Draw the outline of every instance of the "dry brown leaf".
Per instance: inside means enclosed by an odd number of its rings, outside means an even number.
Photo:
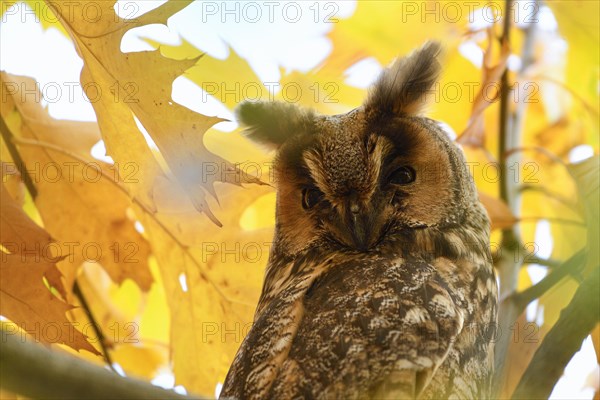
[[[48,259],[53,257],[47,250],[47,245],[54,241],[47,231],[35,224],[25,213],[16,201],[12,198],[3,183],[2,185],[2,198],[3,200],[1,205],[2,213],[0,217],[0,225],[2,234],[0,238],[0,243],[12,254],[40,254],[48,253]]]
[[[547,332],[548,328],[543,326],[541,327],[533,322],[528,322],[525,316],[523,312],[516,321],[511,326],[508,332],[502,332],[502,335],[511,335],[510,344],[506,361],[509,366],[506,371],[505,379],[498,398],[510,398],[514,390],[518,384],[523,374],[527,368],[535,352],[542,342]]]
[[[485,145],[485,135],[484,112],[490,105],[496,101],[499,95],[500,79],[503,73],[506,69],[507,61],[510,54],[509,42],[503,42],[498,60],[494,66],[492,61],[493,53],[492,47],[494,39],[492,31],[488,30],[488,48],[484,51],[482,73],[483,73],[481,89],[477,93],[472,106],[471,116],[466,128],[457,139],[457,142],[464,145],[483,148]],[[496,91],[495,95],[490,95],[490,88],[494,88]]]
[[[0,314],[5,316],[42,343],[59,343],[67,345],[77,350],[87,350],[95,354],[99,354],[96,350],[66,317],[65,313],[73,307],[55,297],[44,283],[44,278],[51,271],[56,269],[56,258],[44,251],[51,240],[50,235],[27,217],[20,207],[10,196],[5,187],[1,184],[1,230],[0,243],[11,253],[0,252],[1,261],[0,266]]]
[[[52,266],[45,272],[45,276],[51,286],[55,288],[61,295],[65,299],[67,299],[66,289],[61,279],[62,277],[61,273],[54,263],[61,261],[52,251],[52,245],[54,241],[47,231],[35,224],[26,214],[22,209],[20,204],[12,196],[7,189],[2,183],[2,215],[0,218],[0,230],[2,233],[0,237],[0,242],[9,253],[22,255],[33,254],[51,261]]]
[[[507,205],[501,200],[488,195],[480,191],[479,194],[479,199],[486,209],[491,222],[491,230],[509,228],[519,221],[511,212]]]

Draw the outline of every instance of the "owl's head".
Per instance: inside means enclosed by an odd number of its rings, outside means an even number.
[[[421,115],[426,96],[436,81],[441,66],[437,59],[440,49],[439,44],[430,42],[407,57],[398,59],[379,76],[363,106],[341,115],[325,116],[290,104],[273,102],[243,103],[237,110],[238,119],[246,126],[248,137],[277,151],[274,164],[277,189],[276,235],[275,244],[288,254],[325,242],[344,250],[367,251],[400,231],[443,227],[462,223],[467,208],[478,200],[461,152],[451,141],[437,123]]]

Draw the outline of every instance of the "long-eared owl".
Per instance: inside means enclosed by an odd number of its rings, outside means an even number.
[[[497,301],[497,289],[489,252],[489,222],[462,154],[438,123],[421,115],[425,101],[440,72],[439,45],[431,41],[405,58],[399,58],[379,76],[362,106],[342,115],[324,116],[291,104],[273,102],[243,103],[237,110],[238,119],[246,126],[249,138],[277,150],[274,165],[277,191],[276,224],[273,245],[253,325],[235,357],[224,384],[221,397],[244,399],[356,399],[447,398],[478,399],[490,396]]]

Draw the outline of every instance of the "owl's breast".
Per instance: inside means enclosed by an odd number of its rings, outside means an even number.
[[[458,286],[446,276],[453,263],[448,262],[438,265],[418,259],[389,258],[365,255],[349,257],[343,255],[335,262],[330,260],[327,267],[297,277],[262,311],[242,347],[246,355],[238,377],[244,381],[241,393],[258,393],[259,397],[280,398],[332,396],[349,398],[371,396],[379,392],[389,376],[398,370],[446,372],[445,361],[450,357],[453,368],[464,362],[462,354],[468,355],[471,364],[485,371],[488,363],[487,347],[462,337],[466,321],[473,323],[468,286]],[[427,376],[426,382],[436,382],[432,373]],[[469,393],[476,393],[479,387],[474,384]],[[454,343],[459,343],[464,349],[455,348]],[[480,330],[478,326],[472,333],[476,335]],[[475,397],[463,391],[464,397]],[[415,386],[411,390],[424,390]]]

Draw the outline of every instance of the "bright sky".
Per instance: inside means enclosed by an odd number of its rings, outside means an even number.
[[[308,71],[324,60],[331,50],[331,43],[325,36],[334,26],[327,18],[348,18],[356,8],[355,0],[320,2],[301,1],[253,2],[231,2],[213,1],[195,2],[183,11],[169,19],[168,26],[154,25],[130,30],[124,38],[120,49],[125,52],[151,50],[139,37],[148,37],[176,45],[182,38],[214,57],[224,59],[228,57],[230,47],[246,59],[263,82],[276,82],[281,77],[278,69]],[[56,29],[43,30],[35,15],[24,3],[18,3],[7,10],[0,24],[0,69],[10,73],[34,77],[38,82],[50,113],[53,118],[95,121],[94,110],[85,98],[78,82],[82,64],[71,41]],[[551,399],[592,399],[594,392],[586,384],[586,380],[599,374],[592,342],[589,337],[570,363],[551,395]],[[207,97],[200,88],[185,78],[178,78],[173,85],[174,100],[196,111],[233,120],[231,112],[217,100],[198,101]],[[346,71],[346,83],[359,87],[368,87],[383,67],[373,59],[365,59]],[[132,1],[118,1],[116,9],[121,17],[131,18],[158,6],[165,1]],[[549,224],[541,220],[536,229],[536,243],[542,244],[540,258],[551,255],[552,241]],[[543,7],[539,15],[542,29],[556,29],[556,21],[549,8]],[[572,161],[589,157],[594,150],[584,145],[572,150]],[[527,310],[528,320],[540,323],[543,319],[543,311],[533,304]],[[466,46],[460,52],[475,63],[481,63],[480,51]],[[173,376],[166,370],[154,382],[162,386],[173,387]],[[534,283],[542,279],[546,272],[545,268],[531,266],[528,271]],[[237,128],[235,123],[222,123],[218,128],[227,131]]]

